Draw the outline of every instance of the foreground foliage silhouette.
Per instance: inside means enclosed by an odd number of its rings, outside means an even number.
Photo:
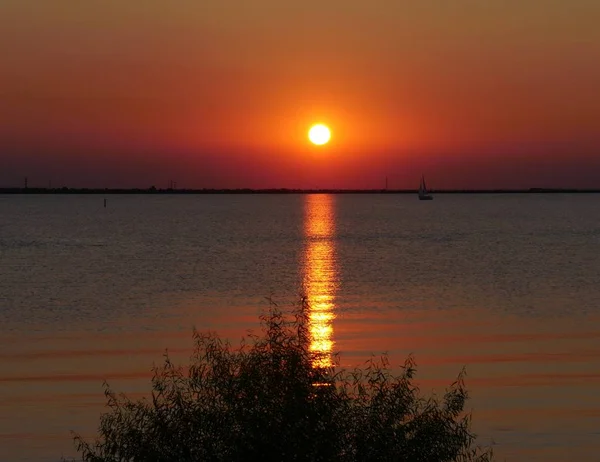
[[[184,369],[176,366],[167,358],[162,366],[154,370],[151,398],[135,401],[117,395],[106,385],[105,392],[110,410],[101,416],[98,441],[90,443],[75,435],[76,447],[83,461],[98,462],[135,461],[231,461],[245,460],[302,461],[405,461],[410,462],[475,461],[492,461],[491,451],[476,447],[470,428],[470,415],[463,412],[467,394],[461,373],[442,399],[422,398],[412,381],[415,371],[413,359],[408,359],[397,376],[392,374],[386,357],[368,362],[365,368],[349,371],[317,367],[320,355],[310,351],[309,308],[305,301],[288,316],[273,303],[261,319],[262,335],[249,334],[236,349],[215,334],[194,332],[195,348],[189,365]]]

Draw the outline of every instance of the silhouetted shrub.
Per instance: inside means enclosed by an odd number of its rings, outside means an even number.
[[[386,357],[368,362],[365,368],[349,371],[318,367],[319,355],[310,350],[308,307],[303,301],[300,307],[287,316],[273,302],[267,313],[261,317],[262,335],[249,334],[237,349],[214,334],[194,332],[195,349],[189,365],[184,369],[176,366],[167,358],[162,366],[154,370],[151,398],[135,401],[116,395],[106,386],[105,392],[110,410],[101,416],[98,440],[92,444],[75,435],[76,448],[84,461],[97,462],[138,461],[237,461],[245,460],[300,461],[403,461],[411,462],[491,461],[491,451],[476,447],[470,428],[470,415],[463,413],[466,396],[462,372],[442,399],[420,397],[418,389],[412,382],[415,371],[414,359],[408,358],[397,377],[393,375]]]

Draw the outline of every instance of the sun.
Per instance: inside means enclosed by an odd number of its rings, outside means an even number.
[[[322,124],[316,124],[311,127],[308,133],[308,137],[311,142],[316,145],[323,145],[329,142],[331,135],[330,129],[326,125]]]

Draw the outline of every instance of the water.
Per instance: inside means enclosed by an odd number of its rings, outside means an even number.
[[[164,350],[183,362],[191,350],[191,328],[212,329],[235,340],[257,325],[257,316],[266,305],[265,295],[288,304],[303,290],[313,302],[313,348],[322,352],[342,351],[342,365],[354,366],[373,353],[389,352],[395,365],[413,352],[419,366],[417,378],[424,392],[442,392],[466,364],[475,428],[484,444],[493,442],[499,460],[557,461],[568,458],[594,461],[600,448],[600,323],[600,198],[596,195],[440,195],[426,204],[409,195],[321,195],[109,196],[106,210],[101,196],[0,196],[0,460],[55,461],[62,455],[74,455],[69,430],[93,436],[103,407],[102,383],[106,378],[115,389],[138,397],[148,390],[152,365],[161,361]]]

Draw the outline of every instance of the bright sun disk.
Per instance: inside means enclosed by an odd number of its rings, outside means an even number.
[[[329,129],[326,125],[320,124],[316,124],[311,127],[308,133],[308,137],[311,142],[316,145],[321,145],[325,144],[329,141],[331,137],[331,133]]]

